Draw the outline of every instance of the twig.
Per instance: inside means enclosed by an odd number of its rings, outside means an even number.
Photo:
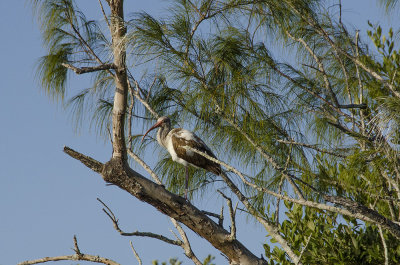
[[[92,48],[86,41],[82,36],[79,31],[75,26],[72,21],[72,19],[69,15],[70,14],[66,13],[68,16],[69,22],[70,25],[75,34],[77,35],[82,47],[88,55],[91,54],[96,61],[101,65],[104,65],[104,63],[97,55]],[[108,69],[108,72],[113,76],[115,75]]]
[[[142,262],[138,254],[134,248],[131,240],[130,242],[129,240],[131,248],[133,252],[133,253],[138,261],[139,265],[142,265]]]
[[[389,265],[389,261],[388,250],[387,246],[383,233],[381,225],[378,225],[378,227],[379,233],[381,238],[384,251],[385,263],[385,265]]]
[[[340,154],[324,149],[319,148],[314,145],[307,144],[298,142],[282,140],[279,139],[276,141],[282,143],[287,144],[291,144],[301,146],[318,151],[319,152],[328,154],[339,157],[344,158],[348,157],[347,156]]]
[[[197,265],[202,265],[202,261],[201,263],[200,261],[193,252],[190,244],[186,234],[182,227],[180,225],[175,219],[171,218],[170,217],[171,221],[172,222],[178,231],[182,239],[182,243],[180,246],[184,249],[185,255],[189,258]]]
[[[299,261],[300,261],[302,256],[308,245],[312,236],[312,235],[311,233],[306,242],[306,243],[302,249],[299,256]]]
[[[109,29],[110,29],[111,32],[111,26],[107,17],[104,10],[103,6],[101,2],[101,0],[98,0],[98,1],[100,5],[100,7],[104,17]]]
[[[311,48],[303,38],[297,38],[292,35],[287,29],[286,31],[286,35],[287,33],[288,37],[302,44],[304,47],[314,59],[315,62],[317,63],[319,72],[323,75],[323,79],[325,84],[325,87],[327,91],[330,95],[332,99],[335,106],[338,107],[340,105],[336,96],[336,95],[333,90],[323,64],[321,60],[317,55]]]
[[[224,206],[222,205],[220,214],[219,223],[218,221],[219,226],[223,227],[224,213],[223,214],[224,209]]]
[[[160,179],[155,173],[139,156],[134,153],[129,149],[127,151],[129,156],[130,156],[146,170],[151,176],[156,183],[160,185],[163,185]]]
[[[313,18],[309,16],[307,17],[298,10],[297,10],[293,4],[289,3],[294,11],[300,15],[303,19],[306,22],[315,29],[317,33],[323,37],[331,46],[336,52],[341,54],[345,56],[351,60],[365,71],[377,80],[382,82],[383,85],[388,88],[398,98],[400,98],[400,93],[396,91],[396,88],[382,76],[359,60],[359,56],[355,57],[350,54],[345,50],[340,47],[331,39],[329,35],[322,27],[318,26],[317,22]],[[356,45],[357,50],[359,45]]]
[[[131,84],[128,79],[128,86],[130,90],[131,90],[133,94],[145,107],[155,118],[159,118],[160,117],[158,113],[148,104],[148,102],[141,97],[137,90],[134,90]],[[138,82],[135,79],[134,81],[137,89],[140,89]]]
[[[79,256],[83,255],[82,254],[79,248],[77,241],[76,235],[75,234],[73,238],[74,244],[74,249],[75,253]]]
[[[278,198],[277,199],[275,214],[275,221],[276,225],[279,225],[279,217],[280,201],[282,199]],[[278,194],[281,194],[283,183],[283,181],[284,177],[282,175],[281,177],[278,188]]]

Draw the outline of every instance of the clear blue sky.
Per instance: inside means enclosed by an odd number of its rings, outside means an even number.
[[[128,232],[137,230],[142,231],[152,231],[174,238],[170,231],[173,227],[168,218],[116,187],[106,186],[100,176],[92,172],[62,152],[63,145],[67,145],[104,162],[111,156],[110,146],[85,127],[78,133],[72,129],[71,117],[58,105],[47,98],[36,82],[34,67],[37,59],[45,53],[42,47],[37,23],[26,0],[0,1],[0,32],[1,36],[0,47],[2,62],[0,66],[0,120],[2,125],[0,131],[0,265],[15,264],[24,260],[52,256],[73,254],[73,235],[77,235],[81,251],[88,254],[99,255],[110,258],[122,264],[137,264],[130,248],[128,240],[132,240],[144,263],[148,265],[153,258],[164,262],[171,257],[177,257],[186,264],[191,264],[183,254],[181,249],[153,239],[121,237],[113,228],[111,223],[102,211],[102,206],[95,200],[98,196],[111,207],[120,220],[121,228]],[[378,9],[374,0],[344,1],[343,19],[365,32],[368,19],[386,25],[399,20],[389,20],[384,18],[382,9]],[[246,223],[244,216],[239,216],[238,238],[257,255],[263,254],[262,244],[265,240],[265,231],[260,227],[251,222]],[[132,1],[126,0],[126,13],[144,10],[156,16],[167,2],[158,0]],[[217,264],[227,264],[224,258],[196,235],[188,233],[195,252],[201,260],[208,254],[215,255]],[[212,192],[207,198],[195,203],[199,208],[217,211],[214,206],[226,203]],[[78,0],[93,15],[99,14],[98,1]],[[83,81],[71,83],[70,89],[80,88],[88,84]],[[75,262],[60,262],[57,264],[70,264]]]

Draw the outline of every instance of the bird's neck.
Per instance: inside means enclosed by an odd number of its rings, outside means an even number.
[[[160,145],[165,147],[166,149],[167,147],[167,145],[166,140],[167,136],[171,129],[171,127],[167,125],[160,127],[157,133],[157,140]]]

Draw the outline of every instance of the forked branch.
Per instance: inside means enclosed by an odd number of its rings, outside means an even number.
[[[68,255],[51,257],[47,257],[39,259],[34,260],[30,260],[19,263],[18,265],[30,265],[48,262],[52,261],[56,261],[71,260],[76,261],[78,260],[83,261],[87,261],[95,263],[102,263],[108,265],[120,265],[120,264],[110,259],[101,257],[97,255],[95,256],[96,255],[83,254],[79,249],[77,241],[76,236],[74,236],[74,248],[75,254],[73,255]]]
[[[115,229],[117,231],[123,236],[134,236],[147,237],[154,238],[173,245],[181,246],[182,242],[177,240],[173,240],[166,237],[162,235],[153,233],[151,232],[141,232],[137,231],[128,233],[121,230],[119,226],[118,220],[112,211],[103,201],[98,198],[97,199],[105,208],[102,209],[105,214],[109,217],[112,222]]]

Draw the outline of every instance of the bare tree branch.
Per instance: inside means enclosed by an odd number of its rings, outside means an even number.
[[[74,236],[74,251],[77,253],[73,255],[58,256],[52,257],[47,257],[39,259],[26,261],[17,264],[20,265],[30,265],[48,262],[53,261],[59,261],[68,260],[79,261],[77,260],[83,261],[87,261],[97,263],[102,263],[108,265],[120,265],[120,264],[110,259],[104,258],[103,257],[86,254],[81,253],[78,246],[76,238],[76,236]]]
[[[299,260],[301,260],[301,258],[309,243],[312,236],[312,234],[310,234],[309,237],[308,237],[306,242],[301,251],[299,256]]]
[[[142,265],[142,261],[138,254],[134,248],[132,242],[133,241],[130,241],[130,245],[133,252],[133,253],[138,261],[139,265]]]
[[[384,251],[385,263],[384,265],[389,265],[389,261],[388,250],[387,246],[386,241],[383,234],[382,228],[379,224],[378,227],[379,233],[381,238]]]
[[[111,32],[111,26],[109,21],[104,10],[101,0],[98,0],[103,16],[108,26],[108,27],[110,30]]]
[[[164,185],[163,184],[160,179],[155,173],[139,156],[134,153],[129,149],[127,151],[129,155],[130,156],[140,165],[146,170],[157,184],[162,185]]]
[[[81,74],[94,72],[104,70],[116,69],[115,65],[113,64],[102,64],[97,66],[89,67],[81,67],[79,68],[67,63],[62,63],[62,67],[63,66],[74,71],[77,74]]]
[[[159,118],[160,117],[158,113],[148,104],[148,102],[141,97],[138,91],[141,88],[136,80],[134,80],[136,87],[138,90],[133,89],[132,85],[131,84],[128,79],[128,86],[133,95],[143,104],[146,108],[155,118]]]
[[[128,233],[121,230],[118,223],[118,220],[114,214],[108,206],[98,198],[96,199],[106,208],[102,210],[107,214],[107,215],[113,223],[115,230],[119,232],[122,236],[133,236],[148,237],[157,239],[173,245],[181,246],[182,242],[177,240],[173,240],[161,235],[150,232],[141,232],[137,231]]]
[[[236,210],[238,204],[237,203],[234,210],[232,204],[232,199],[227,196],[222,192],[219,190],[217,190],[221,195],[227,202],[228,207],[230,215],[231,224],[230,237],[232,239],[236,239],[236,222],[235,218]]]
[[[196,265],[203,265],[193,252],[190,244],[186,234],[182,227],[179,224],[175,219],[171,218],[171,222],[172,222],[178,231],[182,239],[182,243],[181,246],[184,250],[186,256],[192,260]]]
[[[82,154],[66,146],[65,145],[63,151],[70,156],[78,160],[84,164],[86,166],[94,171],[101,174],[104,164],[88,156]]]
[[[74,249],[77,255],[82,255],[82,254],[79,248],[76,236],[75,234],[73,238],[74,244]]]

